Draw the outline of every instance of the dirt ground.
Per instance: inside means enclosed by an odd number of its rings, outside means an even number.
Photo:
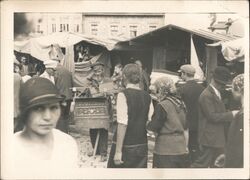
[[[82,168],[106,168],[107,166],[107,161],[105,162],[100,162],[100,155],[98,155],[95,157],[91,156],[91,157],[88,156],[88,152],[93,151],[92,144],[91,146],[90,138],[88,134],[88,129],[80,130],[75,127],[75,125],[71,125],[70,128],[70,135],[71,135],[76,139],[79,149],[79,167]],[[153,158],[152,149],[152,142],[149,142],[148,164],[148,168],[152,168],[152,156]],[[111,145],[111,141],[112,135],[113,134],[109,133],[108,150],[108,156],[110,151]]]

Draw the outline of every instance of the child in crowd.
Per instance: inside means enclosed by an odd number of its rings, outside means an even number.
[[[134,64],[127,64],[123,70],[123,81],[126,89],[119,93],[117,99],[117,120],[118,126],[116,131],[114,134],[110,155],[107,168],[146,168],[147,166],[148,146],[146,126],[147,121],[151,119],[153,108],[150,95],[145,91],[140,89],[139,84],[140,82],[141,72],[138,65]]]

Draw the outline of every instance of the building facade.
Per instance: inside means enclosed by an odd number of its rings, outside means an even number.
[[[40,13],[40,16],[35,16],[38,18],[34,19],[34,23],[35,33],[38,34],[45,35],[57,32],[71,32],[82,33],[82,13]]]
[[[165,17],[164,14],[108,14],[97,14],[94,13],[90,14],[83,14],[83,33],[87,35],[96,36],[109,37],[107,38],[115,37],[132,38],[153,30],[158,28],[164,26]]]
[[[112,38],[119,37],[127,39],[135,37],[161,27],[168,24],[173,24],[186,27],[190,27],[200,29],[204,29],[209,30],[211,22],[210,13],[197,14],[169,13],[93,13],[80,13],[28,13],[33,17],[34,31],[35,35],[45,35],[50,34],[56,32],[71,32],[82,33],[86,35],[93,36],[108,38]],[[240,24],[238,20],[237,14],[227,14],[219,13],[221,14],[216,14],[217,18],[214,23],[217,23],[221,21],[227,21],[230,17],[235,24]],[[237,30],[233,30],[237,35],[239,27]],[[234,34],[235,33],[229,30],[230,34]],[[230,27],[232,29],[236,28]]]
[[[56,32],[70,32],[83,33],[87,35],[94,36],[98,36],[108,38],[117,37],[130,38],[135,37],[142,34],[158,28],[164,26],[165,19],[163,18],[165,17],[163,13],[159,14],[118,14],[120,13],[109,14],[89,13],[91,14],[77,13],[40,13],[40,15],[36,15],[34,22],[35,33],[38,35],[45,35],[50,34]]]

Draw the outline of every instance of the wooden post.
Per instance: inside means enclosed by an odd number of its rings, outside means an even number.
[[[95,143],[94,150],[94,154],[93,154],[95,158],[97,149],[99,143],[100,131],[100,129],[98,129],[98,131]]]

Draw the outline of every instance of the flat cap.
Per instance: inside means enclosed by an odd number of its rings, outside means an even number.
[[[195,69],[192,65],[188,64],[183,65],[181,66],[179,71],[177,72],[184,72],[190,74],[195,74],[196,70]]]

